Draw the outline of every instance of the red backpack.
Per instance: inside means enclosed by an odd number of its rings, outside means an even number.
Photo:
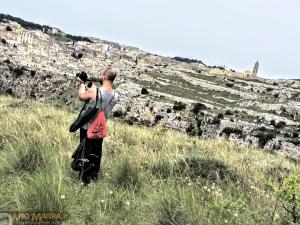
[[[106,109],[113,99],[115,95],[115,91],[112,98],[104,109],[102,109],[102,96],[101,91],[100,89],[101,101],[101,110],[93,121],[88,128],[87,133],[87,139],[94,139],[92,140],[102,139],[107,136],[108,136],[108,132],[107,128],[106,123],[105,113],[104,113]]]

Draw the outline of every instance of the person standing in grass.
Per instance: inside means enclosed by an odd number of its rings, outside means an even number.
[[[90,125],[95,117],[93,117],[80,128],[80,141],[81,143],[85,137],[86,139],[85,146],[83,157],[86,160],[84,164],[83,168],[79,173],[79,177],[86,186],[93,180],[97,180],[100,169],[100,166],[102,154],[102,147],[103,139],[93,140],[87,139],[87,130]],[[100,73],[100,83],[103,87],[98,88],[98,101],[97,105],[100,109],[104,109],[105,118],[108,119],[113,108],[117,102],[118,97],[118,93],[113,90],[113,83],[115,79],[117,74],[115,69],[111,66],[110,66]],[[78,96],[81,101],[96,101],[97,92],[97,86],[94,84],[86,90],[85,86],[83,81],[78,78],[79,83]]]

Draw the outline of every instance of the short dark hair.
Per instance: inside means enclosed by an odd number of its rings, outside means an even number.
[[[103,72],[103,73],[107,78],[107,80],[111,81],[112,84],[115,79],[117,75],[117,73],[115,69],[111,66],[108,66]]]

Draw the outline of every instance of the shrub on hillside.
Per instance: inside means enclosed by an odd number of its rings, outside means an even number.
[[[297,146],[298,145],[300,145],[300,140],[296,138],[294,139],[288,139],[287,142],[291,143]]]
[[[200,111],[209,109],[207,107],[207,106],[201,103],[195,103],[193,106],[192,110],[194,114],[196,114]]]
[[[126,113],[121,110],[115,110],[113,113],[113,117],[121,117],[125,115],[125,114]]]
[[[147,89],[144,87],[142,87],[141,92],[141,94],[145,94],[145,95],[149,93]]]
[[[293,132],[292,137],[294,138],[298,138],[299,137],[299,133],[295,132]]]
[[[160,120],[164,118],[164,116],[157,114],[155,117],[155,121],[156,123],[160,121]]]
[[[5,59],[3,62],[7,64],[10,64],[10,60],[9,59]]]
[[[298,175],[294,175],[288,177],[284,179],[282,183],[281,183],[277,186],[271,184],[269,185],[270,189],[274,192],[278,200],[284,211],[286,212],[287,218],[283,218],[285,220],[283,224],[295,224],[300,222],[300,206],[299,208],[300,202],[300,176]]]
[[[74,58],[76,59],[80,59],[84,56],[83,55],[82,53],[77,54],[74,52],[70,55]]]
[[[270,122],[270,126],[271,125],[275,127],[276,126],[276,122],[273,118]]]
[[[182,110],[186,109],[186,104],[180,101],[175,101],[174,106],[173,104],[173,109],[176,110]]]
[[[225,118],[223,117],[225,116],[221,113],[218,113],[217,117],[221,119]]]
[[[66,37],[74,41],[83,41],[93,43],[89,38],[80,36],[76,36],[68,34],[66,34]]]
[[[12,29],[10,26],[6,26],[5,30],[9,32],[13,30]]]
[[[23,67],[17,67],[13,69],[13,73],[17,76],[15,77],[19,77],[23,75],[24,73],[25,68]]]
[[[275,125],[275,129],[276,128],[280,129],[285,127],[286,126],[286,122],[282,121],[280,121]]]
[[[203,179],[215,182],[220,182],[225,180],[236,181],[238,180],[238,175],[230,168],[222,162],[217,160],[209,159],[197,158],[193,157],[191,158],[187,158],[179,160],[174,167],[174,173],[178,176],[184,177],[186,176],[190,178],[192,180]]]
[[[225,127],[221,132],[221,134],[225,134],[226,136],[230,136],[230,134],[234,133],[232,134],[242,135],[243,131],[240,129],[232,127]]]
[[[172,172],[172,166],[170,162],[166,160],[161,160],[151,168],[151,170],[152,174],[158,177],[165,179],[171,176]]]
[[[221,121],[221,118],[217,115],[215,116],[210,119],[210,123],[214,125],[219,125]]]
[[[12,88],[8,88],[5,90],[5,94],[6,93],[9,95],[13,95],[13,91]]]
[[[233,87],[234,85],[234,83],[232,82],[227,82],[224,84],[228,87]]]
[[[200,127],[201,125],[201,121],[198,121],[197,123],[197,127],[194,127],[196,126],[192,123],[191,122],[187,128],[186,127],[186,132],[188,135],[195,136],[201,136],[203,133]]]
[[[226,109],[224,113],[224,115],[233,115],[233,114],[232,110],[228,109]]]
[[[203,62],[199,60],[186,58],[175,56],[177,57],[173,57],[172,59],[180,62],[193,63],[198,63],[203,64]]]
[[[276,137],[277,132],[276,130],[272,130],[266,129],[265,131],[261,131],[257,130],[252,131],[253,136],[257,138],[258,138],[258,143],[260,148],[263,148],[266,144],[268,142],[274,138]]]
[[[136,164],[127,158],[126,158],[121,161],[121,162],[116,168],[116,172],[114,180],[115,185],[118,187],[134,190],[138,190],[139,189],[141,185],[139,172],[137,167]]]
[[[138,118],[137,118],[134,116],[129,115],[125,115],[124,119],[123,120],[124,122],[130,125],[132,125],[138,122],[139,121]]]
[[[257,129],[260,131],[267,131],[267,128],[263,126],[262,126]]]
[[[35,70],[31,70],[30,73],[33,78],[36,74],[36,71]]]

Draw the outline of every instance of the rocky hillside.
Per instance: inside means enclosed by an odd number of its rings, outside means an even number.
[[[120,95],[120,100],[112,116],[132,124],[151,126],[163,126],[179,131],[183,131],[195,136],[217,138],[226,138],[232,141],[266,149],[297,155],[300,149],[300,80],[269,80],[256,77],[247,77],[237,73],[230,77],[214,74],[216,67],[206,65],[200,61],[184,59],[179,57],[173,58],[160,56],[146,52],[136,48],[94,38],[78,37],[66,34],[56,28],[34,24],[12,17],[0,15],[0,92],[23,98],[32,98],[38,100],[66,106],[73,110],[78,110],[83,104],[76,98],[76,73],[83,71],[94,77],[98,76],[100,70],[111,64],[120,71],[115,86]]]

